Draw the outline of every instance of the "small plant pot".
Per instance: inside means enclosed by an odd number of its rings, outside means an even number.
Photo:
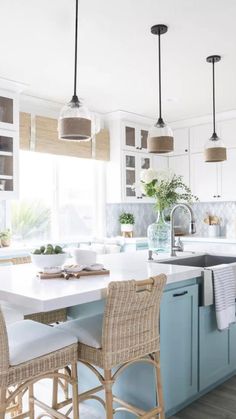
[[[121,224],[121,231],[123,236],[126,237],[133,237],[133,231],[134,225],[132,224]]]
[[[216,225],[209,225],[208,228],[208,233],[209,237],[213,238],[214,237],[219,237],[220,235],[220,225],[218,224]]]
[[[9,247],[11,243],[11,240],[9,239],[1,239],[1,247]]]

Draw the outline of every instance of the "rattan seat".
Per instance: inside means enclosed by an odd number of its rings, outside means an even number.
[[[160,301],[166,281],[165,274],[143,281],[128,281],[110,282],[108,289],[108,294],[101,328],[100,316],[93,316],[95,331],[102,329],[101,334],[101,347],[95,347],[84,343],[84,333],[80,330],[81,320],[73,320],[58,326],[74,334],[78,340],[78,361],[84,364],[94,372],[100,381],[101,385],[78,396],[80,401],[91,398],[100,401],[106,409],[106,419],[112,419],[115,412],[126,410],[141,418],[146,419],[156,417],[164,419],[164,406],[160,370],[160,347],[159,324]],[[117,398],[112,392],[113,385],[118,376],[130,365],[135,362],[147,362],[154,366],[156,373],[157,406],[147,412]],[[105,401],[95,394],[104,389],[105,391]],[[103,376],[94,366],[104,369]],[[114,409],[113,402],[117,402],[120,406]],[[78,338],[83,335],[83,342]],[[87,330],[87,338],[91,331]]]
[[[68,334],[55,330],[49,326],[39,324],[32,321],[21,321],[9,326],[7,330],[4,318],[0,308],[0,419],[4,419],[7,409],[15,412],[14,402],[19,394],[24,393],[26,389],[29,390],[29,407],[28,411],[24,413],[20,412],[15,418],[22,418],[27,417],[34,418],[34,406],[35,404],[42,408],[46,414],[60,419],[68,417],[57,411],[52,407],[47,405],[42,401],[37,400],[33,394],[33,384],[44,378],[62,378],[72,385],[73,393],[73,398],[74,418],[78,418],[77,360],[78,354],[76,339]],[[72,367],[69,375],[58,373],[58,370],[68,366]],[[19,330],[14,343],[14,330],[17,335],[17,327]],[[12,391],[8,391],[11,386],[14,387]],[[29,356],[32,349],[32,357]],[[25,350],[26,354],[21,352]],[[12,362],[17,365],[11,365]]]

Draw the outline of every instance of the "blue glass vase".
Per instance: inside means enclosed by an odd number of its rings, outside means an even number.
[[[164,211],[159,211],[158,214],[156,222],[148,226],[147,234],[148,238],[148,245],[149,249],[160,253],[165,252],[169,252],[170,250],[170,246],[171,232],[170,223],[166,221],[165,222]]]

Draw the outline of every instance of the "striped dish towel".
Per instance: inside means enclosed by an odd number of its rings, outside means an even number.
[[[217,322],[217,326],[220,331],[227,329],[231,323],[235,323],[235,310],[236,280],[235,282],[236,272],[235,267],[228,265],[220,265],[210,268],[213,272],[214,295],[215,299],[216,318]]]

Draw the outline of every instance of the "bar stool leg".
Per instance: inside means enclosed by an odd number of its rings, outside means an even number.
[[[156,386],[157,398],[158,406],[162,409],[160,414],[156,417],[159,417],[159,419],[165,419],[164,401],[163,392],[162,381],[161,377],[160,360],[160,352],[156,352],[154,355],[154,360],[156,364],[155,370],[156,372]]]
[[[113,383],[112,381],[111,370],[104,370],[104,384],[105,392],[106,410],[106,419],[113,419],[113,400],[112,387]]]
[[[71,365],[71,377],[74,381],[72,387],[72,395],[73,413],[73,419],[79,419],[79,408],[78,389],[78,378],[77,363]]]
[[[4,388],[0,388],[0,419],[4,419],[5,418],[6,406],[6,399],[7,389],[3,387]]]
[[[34,419],[34,399],[33,401],[34,396],[34,392],[33,385],[30,385],[28,389],[29,405],[29,417],[30,419]]]
[[[57,409],[58,397],[58,379],[59,378],[55,377],[53,379],[53,385],[52,402],[52,406],[55,410]]]

